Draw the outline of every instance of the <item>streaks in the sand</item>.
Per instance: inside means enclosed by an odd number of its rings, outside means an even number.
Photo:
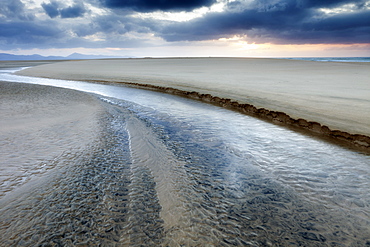
[[[341,245],[366,246],[369,226],[368,213],[368,157],[354,153],[224,109],[172,96],[121,87],[86,84],[95,93],[97,87],[117,98],[128,98],[128,101],[98,96],[106,110],[100,117],[99,139],[90,147],[71,159],[59,158],[61,165],[23,193],[17,195],[7,202],[2,201],[0,235],[4,245],[70,244],[136,246],[144,244],[150,246],[172,246],[177,244],[186,246],[207,245],[221,246],[240,245],[286,245],[334,246]]]
[[[48,178],[44,178],[44,182],[27,191],[21,196],[12,201],[3,202],[4,206],[1,211],[1,223],[0,231],[2,245],[28,246],[33,245],[74,245],[78,244],[93,245],[110,245],[119,243],[133,245],[140,243],[145,243],[150,245],[159,244],[162,238],[160,233],[163,229],[159,213],[161,207],[157,204],[156,194],[150,172],[144,169],[131,170],[130,153],[128,146],[128,137],[123,124],[122,118],[113,121],[103,120],[106,128],[103,132],[99,142],[84,153],[72,160],[60,160],[65,165],[51,173]]]

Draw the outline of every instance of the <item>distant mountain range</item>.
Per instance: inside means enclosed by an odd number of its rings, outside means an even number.
[[[76,53],[74,53],[70,55],[65,57],[61,56],[44,56],[36,54],[32,55],[17,55],[4,53],[0,53],[0,61],[21,60],[69,60],[90,59],[94,59],[115,58],[129,58],[129,56],[114,56],[94,55],[88,55]]]

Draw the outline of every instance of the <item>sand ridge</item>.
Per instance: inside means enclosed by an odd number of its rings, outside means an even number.
[[[166,59],[121,59],[74,61],[43,65],[17,72],[23,75],[75,80],[106,82],[123,82],[134,86],[143,87],[192,98],[236,109],[242,112],[276,122],[291,125],[358,145],[366,148],[370,147],[370,115],[370,102],[369,63],[349,63],[319,62],[277,59],[235,58],[178,58]]]

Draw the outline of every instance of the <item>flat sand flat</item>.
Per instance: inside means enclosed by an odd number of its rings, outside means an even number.
[[[149,87],[170,93],[183,94],[187,91],[187,96],[207,101],[211,101],[235,108],[243,108],[244,112],[254,115],[265,117],[276,122],[281,122],[289,124],[293,121],[295,125],[310,128],[316,132],[329,133],[328,128],[332,131],[338,130],[346,134],[370,136],[370,63],[352,63],[322,62],[276,59],[242,58],[164,58],[160,59],[121,59],[72,61],[38,66],[18,72],[22,75],[74,80],[112,82],[120,82]],[[356,142],[367,147],[366,140],[362,139]],[[172,91],[176,89],[181,91]],[[194,91],[193,95],[189,93]]]

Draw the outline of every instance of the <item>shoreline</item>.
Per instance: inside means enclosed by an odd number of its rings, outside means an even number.
[[[296,131],[307,133],[334,143],[368,153],[370,153],[370,136],[359,134],[353,134],[339,130],[332,130],[327,126],[317,122],[311,121],[301,118],[296,119],[283,112],[270,110],[263,108],[257,108],[256,106],[249,104],[243,104],[228,98],[221,98],[217,96],[213,96],[210,94],[204,94],[194,91],[187,91],[169,87],[164,87],[147,84],[124,82],[115,82],[111,84],[122,84],[141,89],[151,90],[164,93],[192,99],[222,107],[263,120],[286,127],[292,128]],[[91,80],[84,80],[93,83],[100,83],[109,84],[109,81]]]
[[[177,58],[162,59],[128,59],[76,61],[38,66],[15,73],[20,75],[49,78],[82,81],[97,83],[111,83],[152,90],[193,99],[220,106],[273,123],[299,131],[311,134],[316,137],[364,152],[370,153],[370,118],[366,113],[369,109],[368,64],[352,64],[283,60],[274,59],[210,58]]]

